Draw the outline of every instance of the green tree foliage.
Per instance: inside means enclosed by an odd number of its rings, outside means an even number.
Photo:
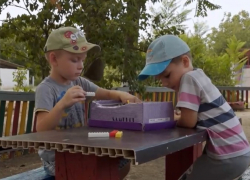
[[[216,28],[212,28],[212,32],[208,35],[208,39],[209,39],[208,43],[210,47],[212,53],[218,54],[227,52],[226,51],[227,45],[227,39],[231,37],[233,35],[235,35],[237,39],[241,41],[246,42],[243,48],[249,48],[250,46],[250,18],[249,13],[245,11],[241,11],[236,15],[232,16],[231,13],[226,13],[220,24],[218,29]]]
[[[20,92],[20,91],[23,92],[32,92],[33,90],[29,87],[24,85],[24,81],[28,79],[26,78],[27,70],[28,69],[23,68],[18,68],[18,70],[13,72],[13,81],[16,83],[14,87],[13,86],[13,91]]]
[[[177,0],[163,0],[161,4],[160,8],[156,8],[152,7],[150,9],[152,13],[152,26],[154,38],[162,35],[169,34],[173,34],[178,35],[182,33],[187,29],[186,25],[182,24],[184,23],[188,20],[187,16],[191,13],[191,9],[186,9],[186,7],[182,7],[175,1]]]
[[[222,7],[218,5],[210,2],[211,1],[205,0],[196,0],[196,10],[195,13],[196,11],[195,16],[199,17],[198,16],[204,17],[207,16],[207,10],[214,10],[219,9]],[[185,5],[188,5],[194,2],[195,0],[187,0],[185,3]]]
[[[152,40],[153,36],[148,36],[147,41],[139,41],[139,31],[147,31],[147,27],[151,26],[150,21],[151,16],[146,11],[146,4],[147,0],[93,0],[89,1],[83,0],[49,0],[51,1],[41,0],[22,1],[16,0],[2,0],[0,3],[0,14],[5,7],[13,6],[24,9],[26,13],[13,18],[8,14],[5,21],[0,29],[0,39],[8,38],[13,40],[21,45],[21,49],[3,47],[7,57],[16,54],[16,59],[20,61],[24,62],[25,66],[32,69],[35,76],[43,78],[49,74],[49,67],[47,62],[44,57],[43,48],[50,32],[54,29],[63,26],[75,26],[85,31],[88,41],[101,45],[102,51],[98,54],[90,54],[85,64],[86,67],[97,58],[101,59],[107,66],[107,71],[103,79],[98,84],[104,87],[110,87],[111,83],[117,83],[126,82],[130,86],[131,90],[135,90],[140,91],[144,88],[144,84],[138,82],[136,77],[143,66],[145,61],[145,53],[149,40]],[[174,8],[168,14],[158,15],[154,17],[154,23],[155,27],[160,24],[168,27],[161,27],[164,33],[170,32],[174,34],[179,34],[184,31],[177,25],[185,20],[185,16],[189,11],[180,14],[178,18],[172,19],[172,13]],[[197,15],[205,15],[204,12],[208,9],[217,9],[208,1],[197,0]],[[149,0],[154,4],[158,0]],[[162,20],[166,17],[168,21],[156,21]],[[112,73],[108,73],[109,70],[117,72]],[[186,5],[192,2],[187,0]]]
[[[198,35],[193,34],[191,35],[184,34],[180,35],[180,38],[186,42],[189,46],[191,50],[191,54],[193,59],[193,65],[194,67],[198,67],[202,68],[203,67],[206,60],[206,55],[205,57],[206,50],[206,46],[204,40]]]
[[[51,30],[60,26],[60,22],[62,18],[62,14],[58,12],[56,6],[47,1],[24,1],[20,2],[19,0],[3,0],[0,4],[0,10],[1,10],[8,6],[12,6],[26,10],[26,14],[19,15],[13,19],[9,13],[8,13],[5,21],[0,29],[0,38],[11,38],[17,43],[23,45],[23,51],[19,51],[16,49],[10,47],[3,49],[9,54],[16,54],[18,60],[23,60],[27,68],[34,70],[34,74],[42,77],[43,78],[48,74],[49,70],[49,66],[44,57],[43,49],[46,40]]]
[[[235,36],[229,39],[228,40],[228,44],[226,49],[226,53],[223,54],[218,56],[214,56],[208,57],[204,65],[204,70],[211,79],[215,85],[222,86],[230,86],[238,84],[237,78],[240,74],[241,69],[244,65],[247,59],[245,56],[244,56],[247,50],[241,51],[240,51],[243,46],[246,43],[237,40]]]
[[[26,10],[27,14],[20,15],[15,18],[12,18],[9,13],[0,30],[0,38],[6,38],[4,37],[15,38],[15,42],[22,42],[25,46],[25,53],[27,53],[27,66],[31,66],[34,71],[43,78],[48,75],[49,69],[48,64],[44,57],[43,48],[46,40],[49,34],[52,30],[61,26],[76,26],[85,31],[88,41],[98,44],[102,47],[102,52],[99,54],[93,54],[88,56],[87,64],[94,60],[96,58],[100,58],[109,66],[122,72],[122,82],[128,82],[132,89],[136,89],[139,86],[136,80],[137,72],[142,61],[141,52],[142,51],[138,46],[139,30],[145,30],[147,25],[148,17],[145,4],[147,0],[107,1],[97,0],[87,1],[81,0],[75,1],[47,1],[43,0],[39,1],[24,1],[23,7],[19,0],[3,0],[0,4],[1,10],[8,6],[14,6],[22,8]],[[105,81],[101,81],[100,84],[106,86]]]
[[[199,37],[204,39],[204,37],[208,31],[209,30],[209,26],[204,22],[199,22],[199,21],[195,23],[194,26],[194,33],[190,33],[192,34]]]
[[[246,43],[237,39],[236,36],[231,36],[233,37],[227,39],[227,42],[225,52],[219,55],[215,54],[211,54],[208,48],[205,44],[205,40],[196,34],[186,35],[185,34],[180,36],[190,47],[193,60],[193,66],[199,68],[203,69],[204,71],[210,78],[213,83],[218,86],[232,86],[238,84],[237,77],[240,75],[242,67],[243,67],[247,59],[245,55],[248,50],[247,49],[243,50],[242,49]]]
[[[24,43],[16,42],[15,36],[14,38],[8,38],[0,39],[0,58],[4,59],[5,60],[10,61],[12,62],[20,65],[27,66],[28,61],[28,56],[26,53],[25,47]]]

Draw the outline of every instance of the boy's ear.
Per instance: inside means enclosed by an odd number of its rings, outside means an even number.
[[[55,52],[51,52],[50,54],[49,52],[49,63],[54,66],[58,65],[57,64],[56,52],[55,54]]]
[[[190,65],[190,60],[188,56],[187,55],[183,55],[182,58],[182,62],[184,66],[185,67],[189,67]]]

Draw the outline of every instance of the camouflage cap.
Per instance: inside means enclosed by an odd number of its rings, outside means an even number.
[[[73,53],[80,53],[88,51],[93,48],[95,47],[99,49],[97,50],[101,50],[100,46],[88,42],[85,37],[84,32],[73,27],[62,27],[52,31],[47,40],[44,50],[46,52],[53,50],[60,50],[60,49]]]

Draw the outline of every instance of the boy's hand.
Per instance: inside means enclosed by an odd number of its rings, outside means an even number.
[[[130,103],[138,103],[142,102],[140,99],[135,96],[132,95],[126,92],[120,92],[119,97],[122,102],[125,103],[129,102]]]
[[[109,90],[101,88],[98,88],[95,94],[95,99],[100,100],[115,100],[122,101],[124,103],[138,103],[143,102],[140,99],[135,96],[132,95],[126,92],[114,90]]]
[[[61,100],[59,101],[64,109],[69,107],[78,102],[84,101],[86,99],[85,94],[86,96],[86,92],[81,88],[83,87],[78,86],[74,86],[67,90],[67,91]]]
[[[177,121],[181,118],[181,111],[179,110],[174,110],[174,120]]]

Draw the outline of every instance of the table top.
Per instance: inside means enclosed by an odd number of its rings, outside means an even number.
[[[12,147],[13,148],[32,148],[39,149],[56,150],[60,152],[68,151],[72,153],[76,152],[80,152],[87,155],[92,154],[99,156],[122,157],[133,160],[133,163],[137,165],[143,163],[150,161],[193,145],[205,141],[207,137],[207,134],[205,130],[186,129],[182,128],[168,129],[147,132],[123,130],[123,136],[120,138],[111,137],[103,138],[88,138],[88,132],[111,132],[113,129],[85,127],[79,127],[81,128],[76,128],[64,130],[57,130],[19,135],[0,138],[0,145],[4,148]]]

